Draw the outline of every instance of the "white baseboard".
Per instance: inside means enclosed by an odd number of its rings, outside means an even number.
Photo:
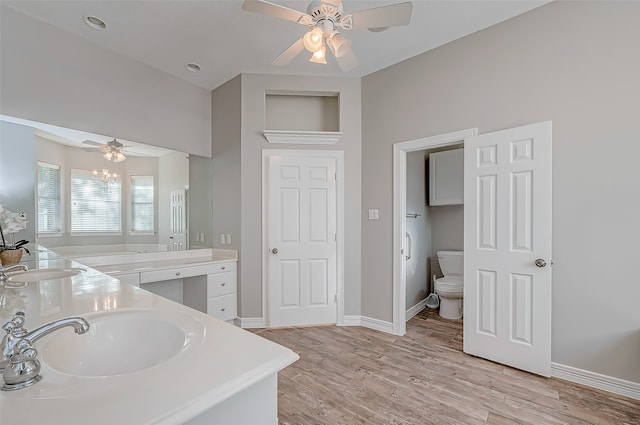
[[[389,333],[393,333],[393,324],[390,322],[388,322],[377,319],[364,316],[348,316],[344,315],[343,322],[338,326],[360,326],[379,331]]]
[[[236,321],[239,322],[239,326],[244,329],[245,328],[265,328],[265,325],[264,320],[261,316],[256,318],[237,318]]]
[[[633,382],[572,367],[555,363],[551,363],[551,376],[557,378],[565,380],[628,397],[638,400],[640,400],[640,383]]]
[[[426,308],[426,301],[427,299],[425,298],[409,309],[406,313],[406,321],[410,320],[413,317]]]
[[[393,323],[373,318],[362,316],[361,319],[361,326],[371,329],[379,331],[393,334]]]
[[[362,324],[362,317],[358,315],[357,316],[345,315],[344,317],[343,315],[343,319],[342,323],[338,324],[338,326],[361,326]]]

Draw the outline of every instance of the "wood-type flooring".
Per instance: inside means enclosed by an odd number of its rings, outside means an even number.
[[[257,334],[291,349],[300,355],[300,359],[280,372],[278,383],[279,425],[329,425],[352,424],[384,425],[453,424],[531,425],[559,424],[640,425],[640,401],[553,378],[545,378],[462,353],[462,322],[439,318],[437,311],[426,309],[408,321],[406,335],[400,337],[360,327],[345,327],[327,326],[252,330]]]

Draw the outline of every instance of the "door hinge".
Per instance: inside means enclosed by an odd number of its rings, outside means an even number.
[[[338,242],[337,241],[337,233],[334,233],[334,241]]]
[[[336,302],[337,304],[338,299],[338,295],[337,292],[334,296],[334,302]]]
[[[337,172],[334,172],[334,181],[337,181]]]

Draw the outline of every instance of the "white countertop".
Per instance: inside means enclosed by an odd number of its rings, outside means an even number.
[[[65,267],[86,268],[86,272],[69,278],[30,283],[23,289],[0,288],[0,323],[6,323],[18,309],[26,311],[26,329],[32,330],[46,323],[70,316],[86,316],[89,322],[96,312],[116,313],[123,311],[150,309],[161,312],[187,314],[204,325],[204,335],[173,358],[151,368],[119,376],[87,377],[67,375],[53,370],[42,360],[41,381],[28,388],[11,392],[0,392],[0,425],[41,424],[81,424],[85,425],[116,424],[179,424],[197,416],[215,405],[275,373],[297,360],[298,356],[291,350],[212,317],[133,286],[121,283],[116,279],[50,252],[40,252],[29,263],[32,268]],[[53,334],[36,341],[35,348],[39,349]],[[69,327],[56,332],[73,332]]]

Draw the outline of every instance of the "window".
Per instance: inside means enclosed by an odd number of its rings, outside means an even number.
[[[61,204],[60,185],[60,166],[49,164],[42,162],[38,162],[37,168],[38,172],[37,177],[38,181],[37,190],[37,207],[38,215],[37,219],[38,229],[38,233],[61,233],[61,213],[60,208]]]
[[[80,233],[105,233],[122,231],[121,218],[121,200],[122,186],[120,177],[105,170],[100,174],[89,171],[72,169],[71,174],[71,232]]]
[[[131,232],[154,232],[154,181],[153,176],[131,176]]]

